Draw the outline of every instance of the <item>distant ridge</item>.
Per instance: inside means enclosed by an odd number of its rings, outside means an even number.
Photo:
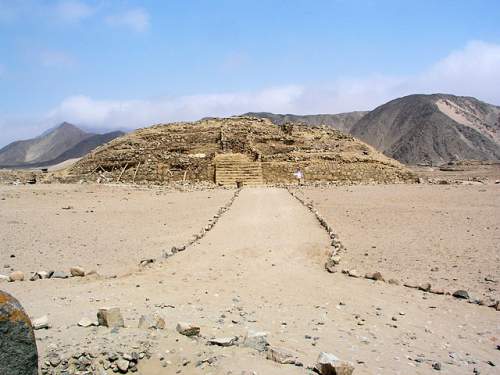
[[[411,95],[393,100],[371,111],[358,121],[351,129],[351,134],[373,146],[386,155],[407,164],[417,164],[421,163],[438,164],[461,160],[500,160],[500,107],[482,102],[472,97],[464,97],[445,94],[433,94],[429,95]]]
[[[56,164],[69,159],[81,157],[96,147],[113,139],[124,134],[123,132],[119,131],[101,134],[88,133],[69,123],[63,121],[63,123],[46,131],[39,136],[32,139],[17,141],[11,143],[0,150],[0,167],[7,168],[15,168],[38,167]]]
[[[355,111],[346,113],[334,114],[301,115],[289,114],[276,114],[268,112],[249,112],[244,114],[243,116],[247,116],[261,118],[266,118],[270,120],[275,124],[280,125],[290,122],[301,123],[312,126],[327,126],[348,133],[354,124],[361,119],[364,115],[368,113],[367,111]]]

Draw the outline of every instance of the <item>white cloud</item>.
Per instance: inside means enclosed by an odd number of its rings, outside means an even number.
[[[150,17],[147,11],[141,8],[134,8],[121,13],[108,16],[105,21],[112,26],[125,27],[137,32],[144,32],[148,30],[150,25]]]
[[[95,8],[82,1],[76,0],[65,0],[61,1],[56,5],[55,10],[58,16],[63,20],[67,22],[78,22],[90,16],[95,12]]]
[[[156,123],[198,119],[207,116],[228,116],[252,110],[288,111],[294,108],[293,103],[302,93],[302,88],[295,86],[267,89],[259,92],[214,94],[186,96],[171,98],[164,98],[152,100],[140,100],[118,101],[95,100],[86,96],[76,96],[68,98],[48,114],[45,120],[48,124],[66,121],[90,126],[107,128],[111,127],[130,128],[145,126]]]
[[[62,51],[49,50],[45,50],[40,52],[40,60],[41,64],[47,67],[54,67],[58,68],[69,67],[73,66],[77,62],[74,58],[68,54]]]

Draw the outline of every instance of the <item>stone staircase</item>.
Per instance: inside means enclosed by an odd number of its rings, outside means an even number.
[[[217,184],[229,186],[231,185],[236,186],[239,184],[242,186],[252,186],[261,185],[264,183],[263,179],[261,163],[250,161],[246,155],[242,154],[221,154],[216,156],[215,161],[215,179]]]

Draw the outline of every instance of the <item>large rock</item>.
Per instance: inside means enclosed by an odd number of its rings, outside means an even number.
[[[124,327],[124,321],[119,308],[115,307],[111,308],[102,308],[98,310],[97,315],[98,322],[100,326],[104,326],[113,328],[114,327]]]
[[[317,360],[316,366],[316,370],[322,375],[351,375],[354,370],[354,366],[349,362],[340,360],[334,355],[330,353],[322,352],[319,356]]]
[[[0,291],[0,374],[17,375],[38,375],[38,355],[35,338],[30,320],[20,304],[16,299],[7,293]]]

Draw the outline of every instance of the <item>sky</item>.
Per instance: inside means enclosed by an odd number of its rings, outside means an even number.
[[[229,116],[251,111],[306,114],[370,110],[392,99],[409,94],[441,92],[474,97],[500,106],[500,0],[398,0],[115,0],[0,0],[0,147],[14,140],[29,138],[64,121],[93,130],[130,129],[168,122],[194,120],[207,116]]]

